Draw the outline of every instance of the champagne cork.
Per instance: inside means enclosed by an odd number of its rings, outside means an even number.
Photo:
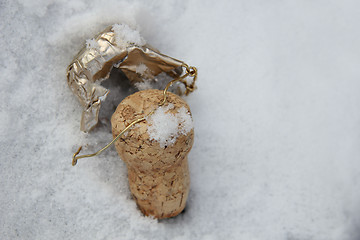
[[[163,100],[163,91],[151,89],[138,92],[125,98],[118,106],[111,119],[113,136],[115,137],[127,126],[133,121],[139,118],[144,117],[153,112],[143,121],[136,124],[120,138],[115,143],[116,149],[120,157],[127,164],[130,190],[140,209],[145,215],[154,217],[159,219],[173,217],[182,212],[185,207],[189,191],[190,182],[187,156],[192,147],[194,139],[194,133],[190,109],[186,102],[178,96],[169,92],[167,94],[167,102],[162,106],[158,106]]]

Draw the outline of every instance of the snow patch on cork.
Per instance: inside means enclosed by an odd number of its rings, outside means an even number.
[[[177,138],[181,135],[185,135],[192,130],[194,126],[192,118],[189,111],[185,107],[181,107],[176,114],[170,113],[169,110],[174,109],[174,104],[169,104],[165,106],[160,106],[147,120],[150,126],[148,128],[148,132],[150,139],[159,142],[160,147],[164,148],[172,145],[176,142]]]

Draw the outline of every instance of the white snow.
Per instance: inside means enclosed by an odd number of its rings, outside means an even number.
[[[90,49],[100,50],[99,49],[100,46],[94,38],[86,40],[86,47]]]
[[[115,24],[112,26],[112,30],[113,30],[115,34],[116,44],[119,46],[127,46],[131,44],[136,44],[134,45],[142,46],[146,44],[146,42],[142,36],[140,35],[139,31],[130,27],[129,25],[120,23],[122,24]]]
[[[360,240],[360,42],[360,2],[355,0],[301,1],[260,0],[256,1],[156,1],[34,0],[19,0],[0,2],[0,103],[0,239],[177,239],[199,239]],[[66,84],[66,68],[85,43],[106,27],[126,22],[133,30],[138,25],[142,35],[147,42],[164,53],[198,67],[199,75],[196,91],[185,98],[191,108],[194,123],[195,141],[189,156],[191,189],[185,213],[173,219],[158,221],[141,215],[132,199],[128,187],[126,166],[119,158],[113,147],[95,158],[80,159],[76,167],[71,167],[71,157],[80,145],[84,146],[82,153],[93,153],[113,139],[109,128],[101,126],[89,134],[81,133],[79,129],[82,108]]]
[[[141,90],[145,90],[154,88],[154,84],[152,84],[153,82],[149,80],[144,79],[146,80],[142,82],[139,82],[135,83],[136,88],[141,91]]]
[[[167,84],[174,79],[165,73],[161,73],[154,77],[150,74],[149,78],[145,77],[143,82],[139,82],[135,83],[135,87],[139,90],[156,89],[164,89],[167,85]],[[177,92],[179,89],[181,93],[184,93],[185,89],[184,84],[183,84],[179,82],[175,82],[169,87],[169,91],[172,92]],[[187,80],[191,78],[190,77],[185,79]],[[144,72],[148,73],[147,71]],[[190,79],[189,82],[191,81]]]
[[[190,114],[184,106],[178,109],[177,113],[173,114],[168,111],[174,109],[174,105],[170,103],[164,106],[161,106],[156,109],[154,113],[147,118],[148,124],[149,122],[148,132],[150,139],[159,142],[160,147],[164,148],[167,146],[172,146],[180,135],[185,135],[189,133],[193,128],[193,122]]]
[[[143,75],[148,69],[146,65],[142,63],[140,63],[140,64],[136,66],[136,73],[140,73],[138,74]]]

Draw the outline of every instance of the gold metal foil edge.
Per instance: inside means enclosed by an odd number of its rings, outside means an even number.
[[[81,49],[67,69],[67,81],[69,86],[72,91],[78,98],[83,108],[82,116],[80,124],[80,129],[85,132],[89,132],[95,127],[98,122],[99,113],[102,103],[110,91],[99,84],[108,78],[113,67],[120,68],[130,81],[131,85],[153,79],[160,73],[165,73],[174,78],[179,77],[182,73],[182,66],[184,62],[165,55],[148,45],[140,46],[133,44],[124,43],[118,45],[116,41],[116,34],[112,29],[112,25],[93,38],[96,47],[85,46]],[[146,71],[139,71],[139,66],[143,67],[146,66]]]

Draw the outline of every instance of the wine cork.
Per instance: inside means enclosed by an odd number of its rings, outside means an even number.
[[[147,116],[150,112],[155,111],[143,121],[136,124],[118,140],[115,143],[116,149],[120,157],[126,164],[128,168],[128,177],[131,192],[140,209],[145,215],[152,216],[159,219],[172,217],[178,215],[185,207],[189,191],[190,180],[188,167],[187,156],[193,145],[194,137],[191,114],[189,107],[183,99],[176,95],[171,93],[167,93],[167,101],[163,106],[159,107],[159,103],[163,101],[163,91],[153,89],[141,91],[127,97],[119,104],[111,119],[113,136],[115,137],[127,126],[133,121],[139,118]]]

